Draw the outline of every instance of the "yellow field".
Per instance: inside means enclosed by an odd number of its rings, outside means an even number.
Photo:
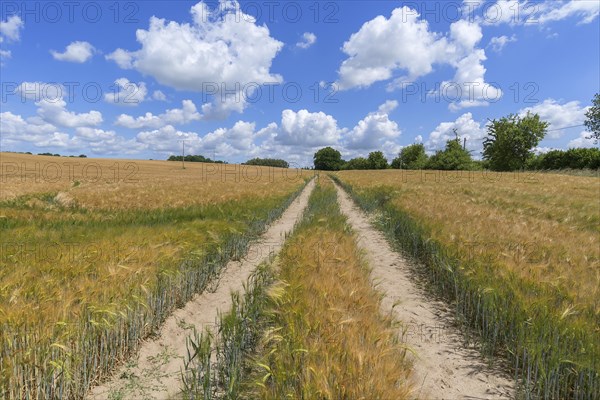
[[[565,306],[574,307],[573,312],[589,309],[597,316],[600,312],[600,183],[599,178],[549,174],[526,174],[467,172],[442,173],[436,170],[426,175],[416,171],[339,172],[339,178],[360,190],[388,184],[394,190],[392,203],[404,210],[431,229],[431,237],[459,250],[470,257],[490,260],[502,267],[492,272],[500,275],[511,272],[532,283],[557,287],[570,294],[574,302]]]
[[[20,390],[18,397],[29,391],[50,395],[54,389],[34,380],[43,380],[40,375],[61,377],[66,389],[81,394],[94,375],[79,369],[82,359],[81,350],[103,332],[123,331],[117,335],[125,348],[157,326],[171,308],[189,298],[195,290],[202,289],[217,271],[215,265],[242,250],[247,240],[280,211],[306,181],[300,171],[248,166],[187,163],[184,171],[179,163],[155,161],[100,160],[1,153],[0,229],[0,325],[2,329],[0,363],[3,367],[0,381],[3,389]],[[102,368],[111,355],[98,353],[94,362]],[[139,318],[134,328],[128,324],[132,314]],[[207,273],[204,262],[213,260]],[[123,354],[115,349],[113,356]]]
[[[10,153],[0,153],[0,201],[13,199],[20,196],[44,193],[65,193],[57,199],[65,205],[77,205],[87,209],[172,208],[242,199],[246,196],[266,196],[285,192],[308,176],[309,171],[254,166],[195,163],[185,163],[185,170],[180,162],[108,159],[97,159],[38,156]]]
[[[278,255],[273,260],[258,267],[245,286],[245,294],[233,293],[230,312],[217,319],[215,330],[220,333],[214,336],[211,331],[194,334],[188,341],[188,352],[182,373],[184,383],[182,393],[183,399],[352,399],[400,399],[413,398],[412,366],[405,356],[408,349],[399,337],[399,322],[381,311],[382,293],[373,288],[370,278],[370,269],[357,245],[358,232],[353,232],[346,218],[340,212],[334,187],[328,178],[318,180],[302,218]]]
[[[260,361],[268,366],[268,380],[258,380],[266,383],[256,398],[271,399],[295,398],[316,399],[407,399],[411,391],[411,368],[405,357],[406,347],[398,340],[395,327],[391,318],[380,314],[380,295],[372,288],[368,268],[356,245],[356,237],[350,232],[345,218],[338,208],[335,190],[328,179],[320,179],[320,184],[311,197],[309,218],[302,223],[297,232],[286,245],[280,257],[280,281],[271,289],[273,326],[266,336],[266,357]]]
[[[184,170],[178,162],[72,158],[0,153],[0,398],[80,398],[93,383],[136,348],[139,340],[155,330],[172,310],[209,286],[227,260],[239,257],[250,239],[285,208],[313,172],[250,166],[186,163]],[[482,336],[489,355],[506,354],[525,385],[525,392],[539,396],[566,398],[600,392],[600,178],[549,174],[383,170],[379,171],[344,171],[334,174],[362,206],[374,212],[382,228],[407,252],[423,262],[419,268],[453,303],[466,322]],[[332,189],[324,182],[310,200],[311,214],[281,253],[280,281],[272,295],[273,321],[278,330],[265,345],[265,363],[272,369],[272,381],[254,394],[271,399],[292,393],[298,396],[336,398],[369,392],[372,397],[404,397],[410,390],[409,368],[390,328],[392,322],[373,311],[380,307],[354,243],[335,204]],[[336,243],[333,259],[346,266],[343,274],[324,267],[312,250],[324,243]],[[289,349],[310,349],[310,357],[290,356]]]
[[[527,389],[538,395],[567,397],[598,392],[600,385],[600,178],[552,174],[419,171],[388,170],[384,171],[343,171],[335,174],[365,207],[382,213],[381,223],[405,251],[414,255],[427,265],[424,270],[444,293],[456,301],[457,307],[488,342],[492,352],[500,350],[508,354],[527,384],[536,383],[539,387]]]

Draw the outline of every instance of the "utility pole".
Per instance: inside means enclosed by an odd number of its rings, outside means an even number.
[[[182,142],[182,169],[185,169],[185,160],[184,162],[185,156],[185,144],[186,140],[190,140],[188,139],[183,139],[178,141]]]

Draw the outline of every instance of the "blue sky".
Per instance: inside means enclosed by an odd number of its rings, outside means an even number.
[[[329,145],[341,150],[345,158],[367,155],[372,150],[383,150],[390,160],[404,146],[421,141],[430,152],[443,147],[455,129],[478,157],[488,120],[512,113],[537,112],[552,125],[539,150],[595,145],[585,138],[584,115],[595,93],[600,91],[600,2],[596,0],[509,0],[471,1],[340,1],[336,2],[222,1],[194,2],[188,1],[102,2],[3,2],[0,9],[1,103],[0,145],[3,151],[51,152],[92,156],[161,159],[180,152],[182,139],[186,139],[186,151],[236,163],[254,157],[284,158],[300,166],[310,165],[315,149]]]

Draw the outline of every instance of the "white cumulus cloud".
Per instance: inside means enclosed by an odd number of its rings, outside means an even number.
[[[212,112],[218,113],[220,108],[225,107],[226,113],[232,110],[239,111],[244,109],[246,103],[243,96],[237,107],[232,107],[224,92],[233,90],[237,95],[249,84],[277,83],[282,81],[281,77],[270,72],[272,61],[284,44],[271,37],[266,25],[257,25],[253,17],[242,12],[237,1],[220,2],[216,10],[211,10],[203,1],[191,7],[192,23],[183,23],[152,17],[147,30],[138,29],[135,36],[142,47],[135,51],[118,49],[107,57],[115,61],[121,68],[132,68],[146,75],[152,76],[161,84],[178,89],[209,93],[214,96]]]
[[[281,122],[281,128],[276,138],[279,143],[286,145],[291,145],[312,147],[333,145],[337,143],[340,137],[340,130],[338,129],[337,122],[333,117],[322,112],[316,112],[312,113],[303,108],[297,112],[287,109],[282,111]]]
[[[1,50],[0,48],[0,63],[2,63],[2,59],[8,59],[12,57],[12,52],[9,50]]]
[[[136,106],[145,100],[148,92],[145,82],[134,83],[125,78],[118,78],[112,87],[113,91],[105,94],[105,101],[111,103],[128,106]]]
[[[200,120],[201,116],[192,100],[182,100],[182,108],[178,109],[176,108],[166,110],[163,114],[155,115],[149,112],[145,113],[143,116],[135,117],[125,114],[120,114],[115,122],[116,125],[132,129],[155,129],[163,127],[167,125],[178,125]]]
[[[24,24],[21,18],[17,15],[13,15],[5,21],[0,21],[0,44],[6,39],[15,42],[20,40],[20,31],[24,28]]]
[[[568,1],[552,0],[544,3],[543,11],[538,21],[543,24],[548,22],[557,21],[571,17],[579,17],[579,24],[585,24],[593,22],[600,15],[600,2],[593,0],[589,1],[585,0],[570,0]]]
[[[62,99],[54,101],[43,99],[40,101],[35,103],[38,107],[37,113],[42,120],[61,127],[75,128],[85,126],[96,126],[102,123],[103,119],[102,114],[98,111],[93,110],[86,113],[75,113],[66,109],[66,102]]]
[[[346,134],[344,138],[345,146],[349,149],[353,149],[368,150],[386,147],[383,144],[399,137],[401,133],[397,123],[389,119],[389,113],[395,109],[398,105],[397,101],[387,101],[378,108],[378,111],[370,113],[364,118],[358,122],[356,126]]]
[[[20,39],[20,32],[23,28],[24,24],[20,17],[16,15],[12,15],[14,16],[9,17],[4,21],[0,20],[0,43],[4,43],[5,41],[12,42],[18,42]],[[11,50],[0,49],[0,66],[3,66],[5,61],[12,58],[12,54]]]
[[[482,62],[486,60],[485,51],[476,47],[480,42],[483,36],[480,23],[463,20],[453,22],[447,35],[430,31],[428,22],[420,17],[419,13],[409,7],[405,6],[393,10],[390,17],[379,16],[367,22],[345,42],[342,50],[349,56],[340,66],[338,85],[340,89],[361,88],[368,87],[376,82],[389,80],[399,73],[403,75],[394,79],[388,86],[389,90],[398,89],[433,71],[435,65],[448,65],[456,69],[454,79],[440,84],[446,99],[450,99],[449,108],[454,111],[464,108],[485,105],[500,98],[503,94],[500,90],[493,87],[485,81],[485,68]],[[455,95],[447,92],[450,88],[459,92]]]
[[[395,70],[403,70],[407,72],[410,80],[431,73],[434,64],[444,58],[448,44],[446,38],[440,38],[437,34],[430,32],[428,22],[419,18],[419,14],[407,6],[394,9],[389,19],[383,16],[379,16],[367,22],[345,42],[342,49],[349,57],[342,63],[338,72],[340,77],[338,84],[341,89],[347,89],[355,87],[367,87],[376,82],[390,79]]]
[[[306,49],[313,45],[316,42],[317,38],[315,34],[310,32],[304,32],[302,36],[302,40],[296,43],[296,46],[302,48],[302,49]]]
[[[120,68],[125,69],[132,69],[133,67],[132,62],[133,56],[128,52],[120,48],[107,55],[106,54],[105,59],[114,61]]]
[[[61,53],[53,50],[50,51],[55,60],[63,61],[79,63],[83,63],[89,60],[93,56],[95,49],[90,43],[83,41],[75,41],[70,44],[66,47],[65,51]]]
[[[549,128],[548,137],[555,139],[561,137],[565,131],[559,128],[571,127],[584,124],[585,118],[585,114],[590,107],[582,107],[578,101],[571,101],[562,104],[555,100],[550,98],[534,106],[525,108],[519,111],[519,115],[523,116],[530,112],[539,115],[542,120],[550,123]]]
[[[171,125],[167,125],[151,131],[143,131],[137,134],[136,137],[137,141],[145,145],[152,150],[158,152],[181,152],[181,140],[186,140],[185,146],[187,150],[186,153],[191,154],[200,148],[200,138],[196,132],[186,132],[180,131]]]

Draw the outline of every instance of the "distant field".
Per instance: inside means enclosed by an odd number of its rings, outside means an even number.
[[[544,390],[559,393],[556,385],[599,385],[600,354],[600,180],[596,177],[583,177],[549,174],[511,173],[418,171],[345,171],[335,174],[343,183],[350,186],[355,196],[365,207],[382,212],[382,226],[403,245],[404,250],[438,268],[437,272],[426,271],[447,294],[451,294],[476,327],[494,344],[499,344],[516,359],[526,357],[535,364],[528,373],[546,384]],[[572,373],[578,377],[559,381],[558,376]],[[595,373],[582,373],[590,367]],[[432,239],[436,244],[435,251],[430,245]]]
[[[172,307],[185,301],[195,292],[205,287],[218,271],[218,264],[242,251],[245,243],[282,210],[305,181],[300,171],[250,166],[187,163],[184,171],[179,162],[108,160],[37,156],[1,153],[0,228],[0,325],[3,329],[0,338],[1,387],[10,389],[10,397],[21,398],[27,393],[39,393],[51,397],[56,389],[77,396],[84,392],[98,366],[106,369],[139,338],[156,327]]]
[[[86,209],[115,209],[181,207],[242,199],[246,196],[269,196],[273,194],[282,193],[302,180],[302,176],[307,177],[309,173],[302,170],[228,164],[185,163],[184,171],[181,162],[75,158],[66,157],[36,156],[12,153],[0,153],[1,177],[0,200],[7,200],[26,195],[54,194],[66,192],[57,200],[65,205],[75,204]]]

